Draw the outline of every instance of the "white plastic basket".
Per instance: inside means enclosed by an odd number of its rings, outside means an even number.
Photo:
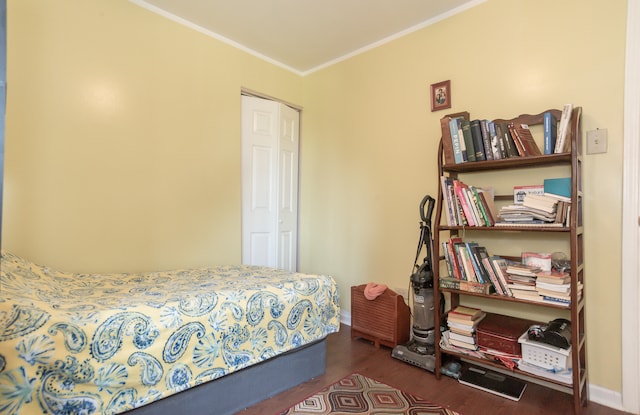
[[[528,340],[528,332],[526,332],[517,340],[521,345],[523,360],[527,363],[547,369],[560,369],[565,370],[571,367],[571,349],[564,349],[544,343]]]

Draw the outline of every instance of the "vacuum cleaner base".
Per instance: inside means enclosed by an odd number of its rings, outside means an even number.
[[[421,354],[411,350],[409,346],[412,343],[409,343],[405,345],[399,345],[395,347],[392,351],[392,357],[413,365],[429,371],[434,372],[435,368],[435,355],[429,354]]]

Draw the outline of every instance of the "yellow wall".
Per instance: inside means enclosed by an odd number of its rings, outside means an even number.
[[[407,287],[419,232],[418,204],[424,195],[437,192],[436,148],[439,137],[439,119],[444,113],[466,110],[476,117],[491,118],[538,112],[570,102],[583,107],[583,130],[609,128],[608,153],[585,156],[587,317],[590,383],[620,392],[620,284],[622,111],[626,1],[489,0],[463,13],[344,62],[301,78],[122,0],[8,0],[8,89],[3,248],[50,266],[73,271],[111,271],[160,269],[240,261],[240,90],[243,86],[302,106],[300,233],[300,270],[333,274],[340,284],[343,308],[349,310],[349,286],[370,281],[385,283],[394,288]],[[451,79],[453,108],[442,112],[430,113],[429,84]]]
[[[302,182],[301,265],[306,269],[332,273],[341,284],[344,308],[349,310],[349,286],[372,281],[407,289],[419,234],[419,203],[425,194],[437,195],[437,175],[436,152],[440,135],[439,119],[448,112],[469,111],[472,117],[484,118],[513,117],[523,113],[536,113],[568,103],[583,106],[583,132],[597,128],[608,128],[609,139],[608,153],[584,156],[587,321],[590,382],[612,390],[621,390],[620,264],[623,91],[626,1],[532,1],[490,0],[467,11],[415,33],[309,76],[305,83]],[[429,84],[451,79],[452,109],[430,113]],[[523,250],[545,249],[543,241],[512,245],[498,242],[488,246],[490,252],[517,255]],[[523,184],[541,183],[540,177],[522,176]],[[515,314],[531,311],[513,306]],[[496,302],[484,302],[486,308],[496,307]],[[511,252],[499,250],[506,244]]]
[[[63,269],[92,271],[160,269],[211,263],[238,263],[241,257],[240,124],[240,87],[257,90],[293,102],[300,102],[302,78],[123,0],[89,0],[41,1],[9,0],[8,5],[8,100],[6,146],[6,215],[3,247],[43,263]]]

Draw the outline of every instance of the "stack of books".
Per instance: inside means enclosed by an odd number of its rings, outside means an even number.
[[[545,193],[539,194],[531,192],[525,194],[521,202],[514,202],[514,204],[503,206],[498,213],[498,220],[495,226],[514,225],[518,224],[531,225],[558,226],[566,226],[569,215],[570,203],[570,198],[549,193]]]
[[[542,298],[546,302],[565,304],[569,305],[571,302],[571,293],[570,274],[553,270],[551,271],[538,273],[536,280],[536,291]],[[578,283],[578,299],[580,299],[582,295],[582,283]]]
[[[471,350],[478,350],[475,333],[478,324],[486,315],[487,313],[478,308],[463,306],[459,306],[448,312],[447,323],[449,327],[449,343],[453,346],[464,349]]]
[[[515,262],[509,262],[506,269],[507,279],[507,285],[511,291],[512,295],[516,298],[529,300],[533,297],[539,295],[536,291],[536,273],[541,271],[540,267],[533,265],[527,265]]]

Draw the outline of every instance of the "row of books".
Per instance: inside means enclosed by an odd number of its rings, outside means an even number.
[[[498,225],[529,224],[533,225],[540,224],[550,226],[568,226],[568,222],[570,215],[570,199],[565,197],[548,193],[542,194],[527,193],[524,197],[521,203],[514,204],[501,207],[498,214]]]
[[[506,281],[506,276],[503,274],[506,269],[507,263],[505,259],[497,256],[491,256],[485,247],[475,242],[464,242],[461,237],[452,237],[449,240],[442,242],[445,261],[450,276],[456,279],[481,283],[491,283],[494,287],[496,292],[501,295],[507,295],[502,288]],[[499,282],[500,275],[502,275],[504,282]]]
[[[494,192],[492,188],[486,188],[470,186],[459,180],[442,175],[441,178],[441,188],[447,225],[452,226],[494,226],[497,220],[498,215],[498,211],[494,202]]]
[[[573,107],[572,103],[563,106],[562,116],[559,122],[552,112],[548,111],[543,114],[543,151],[537,144],[527,124],[491,121],[486,119],[479,119],[469,120],[465,115],[450,117],[446,117],[441,120],[441,126],[443,130],[443,137],[450,138],[453,155],[453,159],[456,164],[475,161],[494,160],[517,157],[538,156],[544,154],[564,153],[570,150],[568,145],[570,141],[567,138]]]
[[[442,243],[446,266],[450,276],[456,279],[484,284],[490,284],[497,295],[553,304],[571,304],[571,278],[569,273],[552,270],[549,262],[549,267],[537,265],[539,260],[546,264],[546,259],[540,258],[550,256],[546,254],[542,255],[535,253],[523,252],[521,262],[511,261],[496,255],[490,255],[487,249],[475,242],[465,242],[459,237],[454,237]],[[578,284],[578,299],[582,293],[582,285]]]

